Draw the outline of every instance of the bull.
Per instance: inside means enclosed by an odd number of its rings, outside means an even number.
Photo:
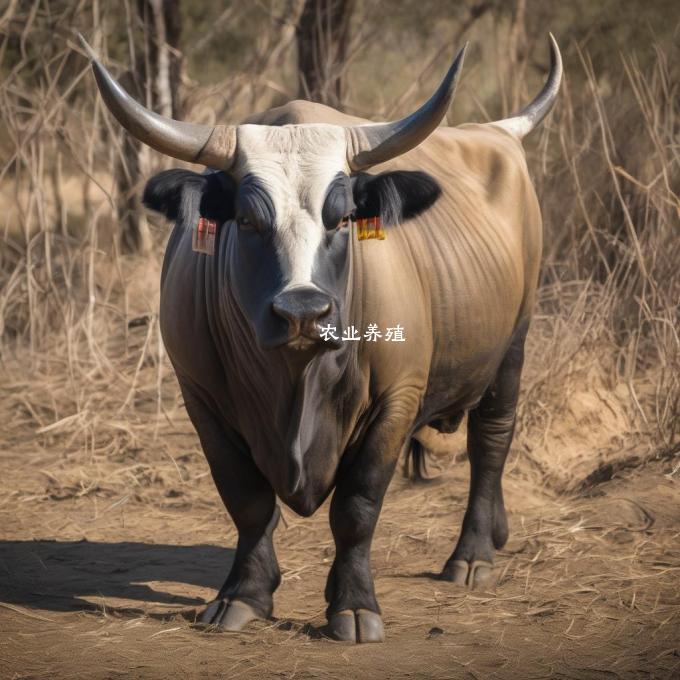
[[[547,115],[557,96],[562,74],[561,53],[550,35],[550,75],[536,99],[515,116],[493,123],[440,127],[453,98],[466,49],[460,51],[437,90],[418,110],[397,122],[373,123],[312,102],[295,101],[250,117],[239,125],[200,125],[163,118],[137,103],[117,84],[84,40],[101,95],[114,116],[133,136],[167,156],[207,166],[202,174],[178,168],[154,176],[145,187],[143,203],[176,223],[167,243],[161,278],[160,323],[164,342],[218,491],[239,533],[235,558],[222,589],[200,614],[200,622],[234,632],[273,613],[273,593],[282,579],[271,539],[280,517],[277,498],[303,517],[313,514],[334,489],[329,518],[336,551],[325,589],[328,636],[357,643],[383,641],[384,631],[370,567],[370,547],[383,500],[398,459],[422,427],[452,432],[467,412],[470,495],[457,544],[441,572],[441,579],[474,589],[492,580],[494,552],[507,542],[508,528],[502,490],[502,472],[513,434],[526,337],[536,293],[542,245],[541,215],[520,140]],[[193,251],[191,232],[201,217],[219,224],[213,255]],[[380,217],[387,238],[358,240],[356,220]],[[387,342],[376,334],[400,328],[403,342]],[[362,331],[358,340],[349,338],[349,329]],[[371,337],[362,332],[367,327],[380,330]]]

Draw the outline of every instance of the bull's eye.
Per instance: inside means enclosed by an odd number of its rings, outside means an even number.
[[[238,225],[240,229],[247,230],[253,229],[254,227],[253,223],[245,216],[238,216],[236,219]]]
[[[354,203],[351,191],[350,181],[348,176],[341,172],[333,178],[328,187],[322,208],[321,215],[324,227],[330,231],[335,231],[336,229],[346,225],[351,213],[354,209]]]

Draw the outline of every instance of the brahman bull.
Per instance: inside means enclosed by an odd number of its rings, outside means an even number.
[[[369,563],[371,541],[384,497],[399,456],[418,429],[426,425],[450,432],[467,411],[471,481],[467,508],[457,544],[440,577],[473,588],[491,578],[494,553],[509,537],[500,478],[512,438],[525,340],[534,302],[542,244],[541,216],[520,140],[544,118],[556,99],[563,69],[556,41],[550,36],[551,70],[539,97],[517,115],[496,123],[438,127],[453,98],[465,50],[460,51],[435,94],[416,112],[396,122],[371,123],[314,103],[296,101],[251,117],[239,125],[198,125],[163,118],[139,105],[116,83],[85,42],[101,94],[112,113],[133,136],[166,155],[208,167],[202,175],[183,169],[165,171],[148,181],[144,204],[177,222],[167,245],[161,280],[160,322],[164,342],[219,493],[240,534],[234,562],[218,597],[200,614],[201,622],[237,631],[254,619],[270,617],[280,574],[271,538],[279,519],[277,497],[300,515],[310,516],[333,491],[329,517],[336,549],[326,588],[328,635],[360,643],[385,639]],[[213,255],[192,249],[192,231],[202,217],[218,225]],[[386,239],[358,240],[356,220],[378,217],[385,227]]]

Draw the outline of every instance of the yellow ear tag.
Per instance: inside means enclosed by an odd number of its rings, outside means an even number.
[[[371,239],[385,240],[385,234],[380,217],[373,217],[369,218],[360,218],[356,220],[357,230],[357,237],[359,241]]]
[[[367,219],[367,238],[372,239],[376,238],[375,218],[372,217]]]

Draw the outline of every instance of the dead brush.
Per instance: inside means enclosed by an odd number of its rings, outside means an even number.
[[[0,201],[5,219],[0,256],[0,361],[4,447],[39,452],[59,449],[63,460],[74,455],[85,467],[61,483],[52,474],[47,491],[60,485],[76,494],[111,483],[111,472],[98,469],[103,461],[121,460],[149,449],[178,404],[177,390],[163,358],[156,313],[158,257],[125,258],[120,255],[111,217],[115,196],[109,169],[120,149],[113,134],[103,145],[101,109],[90,87],[80,84],[90,67],[75,53],[64,32],[59,40],[47,41],[43,51],[22,49],[21,45],[43,38],[49,24],[71,26],[82,7],[76,4],[36,5],[33,16],[12,5],[3,18],[0,56],[5,56],[8,45],[20,46],[15,64],[3,64],[8,74],[0,85],[1,145],[4,151],[0,175]],[[177,483],[177,466],[168,459],[160,465]],[[138,318],[146,320],[139,326],[131,322]]]
[[[553,119],[529,154],[546,224],[544,267],[519,416],[519,440],[526,452],[514,466],[520,473],[538,473],[557,489],[575,489],[598,464],[618,464],[633,446],[645,456],[677,451],[680,390],[680,341],[677,334],[680,279],[678,116],[678,54],[657,49],[655,63],[644,72],[632,58],[623,57],[607,98],[586,53],[580,55],[587,91],[576,94],[568,81]],[[187,477],[169,455],[164,438],[190,431],[172,371],[164,355],[158,327],[158,277],[162,236],[156,233],[156,248],[144,258],[120,255],[112,216],[116,193],[110,170],[122,153],[119,136],[86,77],[89,66],[74,53],[65,34],[38,53],[21,50],[0,85],[0,141],[4,160],[0,168],[0,204],[5,216],[0,257],[0,388],[5,448],[51,451],[89,463],[128,459],[160,466],[174,483]],[[605,451],[588,464],[582,456],[569,457],[569,440],[584,414],[569,415],[569,396],[600,391],[605,409],[616,409],[611,432],[590,421],[591,449]],[[48,15],[57,26],[72,26],[83,3],[68,6],[40,4],[32,18],[13,5],[0,21],[0,60],[10,40],[25,45]],[[544,453],[546,443],[565,418],[568,426],[560,434],[566,453],[556,462]]]
[[[546,230],[543,275],[530,348],[524,399],[519,402],[522,442],[532,442],[529,457],[545,473],[554,464],[541,452],[541,443],[570,408],[569,395],[587,390],[604,390],[626,413],[627,431],[604,431],[593,423],[573,422],[574,429],[587,425],[595,459],[599,445],[622,438],[610,453],[611,473],[635,451],[637,461],[658,452],[669,456],[678,452],[678,424],[680,389],[680,344],[678,334],[680,315],[680,197],[678,82],[669,69],[678,57],[656,48],[656,62],[644,73],[634,59],[621,56],[621,73],[610,86],[614,91],[604,100],[601,84],[587,54],[579,53],[588,94],[576,99],[567,81],[560,105],[531,160],[540,170],[537,181]],[[566,456],[554,481],[561,488],[573,487],[584,480],[582,467]],[[547,139],[558,137],[549,154]]]

